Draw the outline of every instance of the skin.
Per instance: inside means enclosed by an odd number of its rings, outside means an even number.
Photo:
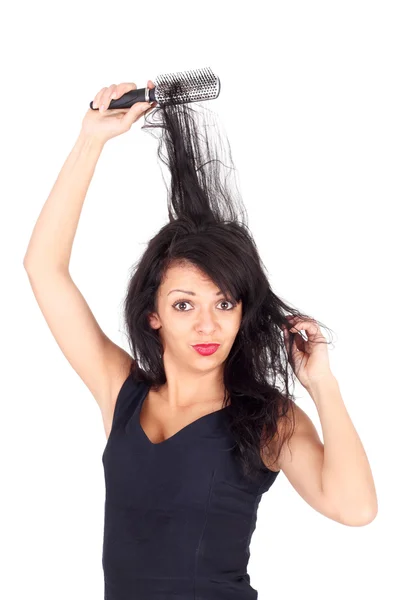
[[[228,356],[239,329],[242,316],[242,302],[235,306],[221,294],[217,297],[218,287],[194,265],[186,264],[169,268],[157,294],[157,311],[149,316],[149,322],[152,328],[159,330],[164,349],[163,359],[167,382],[157,394],[157,402],[152,406],[163,407],[165,413],[172,414],[176,413],[205,414],[211,409],[217,410],[222,407],[224,389],[222,376],[224,362]],[[209,356],[201,356],[189,344],[217,342],[221,345],[216,352]],[[181,292],[168,293],[175,288],[195,292],[195,296]],[[151,405],[153,391],[149,393],[148,404]],[[164,401],[159,403],[159,396]]]

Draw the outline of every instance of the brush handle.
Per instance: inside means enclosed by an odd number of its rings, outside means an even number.
[[[134,104],[138,102],[151,102],[156,100],[155,95],[155,88],[151,88],[143,88],[132,90],[122,95],[120,98],[111,100],[110,104],[108,109],[113,109],[130,108]],[[99,110],[99,108],[93,108],[93,102],[90,102],[90,108],[94,110]]]

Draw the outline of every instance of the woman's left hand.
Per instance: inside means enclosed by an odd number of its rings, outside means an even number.
[[[329,363],[327,344],[325,338],[322,334],[318,325],[315,321],[309,320],[302,320],[296,316],[286,316],[291,325],[290,331],[295,333],[292,345],[292,364],[295,374],[303,387],[308,388],[314,383],[327,376],[331,376],[332,374]],[[289,334],[286,327],[282,325],[284,336],[285,345],[288,353],[288,338]],[[306,341],[298,330],[304,330],[308,339]]]

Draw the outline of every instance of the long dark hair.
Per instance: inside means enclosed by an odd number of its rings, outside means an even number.
[[[293,315],[319,322],[286,303],[273,292],[255,242],[247,225],[247,214],[237,187],[229,184],[227,180],[235,171],[227,136],[222,144],[221,128],[209,109],[202,106],[202,112],[194,104],[171,104],[158,106],[148,115],[142,129],[152,129],[159,135],[158,156],[169,169],[171,177],[167,200],[169,220],[149,242],[143,254],[134,266],[124,302],[124,319],[133,360],[131,374],[158,390],[166,381],[163,359],[163,349],[158,330],[151,328],[148,319],[149,313],[157,311],[156,295],[167,269],[172,265],[193,264],[209,277],[226,296],[242,302],[242,319],[239,331],[224,365],[225,406],[230,398],[229,427],[236,441],[235,453],[239,456],[244,474],[251,478],[266,468],[261,457],[266,457],[270,467],[277,462],[284,442],[290,439],[295,429],[294,397],[289,390],[289,383],[294,384],[291,354],[293,332],[289,336],[289,351],[285,346],[281,325],[291,326],[286,316]],[[229,170],[222,180],[221,165]],[[283,421],[285,426],[278,430],[278,423]],[[179,92],[179,84],[175,84],[175,93]],[[274,452],[269,451],[273,442]]]

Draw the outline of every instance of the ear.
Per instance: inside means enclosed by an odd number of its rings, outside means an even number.
[[[150,313],[148,316],[148,321],[150,325],[153,329],[159,329],[161,326],[161,324],[158,316],[157,313]]]

